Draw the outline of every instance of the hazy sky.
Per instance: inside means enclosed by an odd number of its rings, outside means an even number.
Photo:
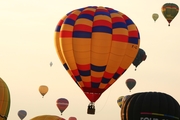
[[[180,103],[179,88],[180,80],[179,65],[180,58],[179,56],[180,46],[180,28],[180,17],[178,14],[172,22],[170,27],[161,12],[161,8],[164,3],[175,3],[180,6],[179,0],[88,0],[90,1],[82,0],[0,0],[0,76],[6,83],[10,89],[11,99],[11,105],[8,120],[20,120],[16,113],[22,109],[27,111],[27,117],[23,120],[28,120],[38,115],[48,114],[61,116],[59,111],[56,105],[56,99],[63,97],[68,99],[70,103],[68,107],[64,112],[62,116],[63,118],[67,119],[71,116],[75,116],[79,120],[120,120],[120,109],[116,103],[118,96],[129,95],[137,92],[148,91],[153,91],[164,92],[171,95]],[[147,57],[146,61],[141,64],[135,72],[133,64],[107,91],[105,91],[95,104],[96,106],[96,115],[87,115],[87,107],[89,101],[81,90],[77,86],[63,67],[56,53],[54,42],[54,30],[59,20],[67,13],[74,9],[93,5],[98,6],[105,6],[113,8],[125,14],[132,19],[139,29],[141,40],[140,47],[146,51]],[[134,89],[130,93],[125,84],[125,79],[132,78],[136,79],[137,83]],[[38,90],[40,85],[46,85],[49,87],[49,91],[43,99]],[[155,23],[151,17],[153,13],[159,13],[159,18]],[[53,66],[48,65],[52,60]]]

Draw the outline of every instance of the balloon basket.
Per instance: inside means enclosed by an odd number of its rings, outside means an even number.
[[[87,114],[95,114],[95,106],[93,102],[92,102],[88,105]]]
[[[95,114],[95,109],[89,109],[88,107],[87,114]]]

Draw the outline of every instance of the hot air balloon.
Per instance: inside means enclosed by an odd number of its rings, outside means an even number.
[[[159,17],[160,16],[156,13],[152,14],[152,17],[155,22]]]
[[[132,64],[135,66],[135,70],[136,70],[138,65],[140,65],[141,62],[146,60],[147,56],[144,50],[140,48],[139,47],[138,53],[135,58]]]
[[[168,26],[170,26],[170,24],[174,18],[175,18],[179,11],[179,9],[178,5],[177,5],[174,3],[165,3],[162,7],[162,14],[163,14],[165,18],[168,22],[169,23]]]
[[[136,93],[130,96],[130,97],[123,105],[121,109],[121,120],[179,120],[180,118],[180,110],[179,103],[171,96],[165,93],[159,92],[139,92],[141,93]]]
[[[25,110],[19,110],[18,113],[19,118],[22,120],[26,117],[27,113]]]
[[[81,89],[89,100],[90,102],[88,109],[88,111],[93,111],[87,114],[95,114],[95,103],[104,91],[108,89],[128,68],[135,58],[138,51],[140,42],[140,38],[138,30],[136,26],[130,18],[124,14],[111,8],[105,7],[90,6],[78,9],[72,11],[59,21],[55,31],[55,46],[59,57],[63,65],[73,79],[76,83]]]
[[[122,106],[126,100],[127,101],[130,97],[132,95],[127,95],[123,97],[122,102]]]
[[[11,102],[10,97],[10,93],[9,89],[7,85],[3,80],[4,79],[0,78],[0,120],[4,120],[8,118],[8,116],[10,108],[10,100]]]
[[[117,100],[117,103],[120,108],[121,108],[122,104],[122,99],[123,101],[124,96],[120,96]]]
[[[65,119],[55,115],[40,115],[38,116],[37,116],[29,120],[65,120]]]
[[[44,96],[48,91],[48,87],[46,85],[42,85],[39,87],[39,91],[42,96],[43,98]]]
[[[136,83],[135,79],[130,78],[126,80],[126,85],[131,92],[132,87],[133,89],[134,87],[136,84]]]
[[[50,61],[50,68],[53,64],[52,61],[51,63]]]
[[[67,120],[77,120],[76,117],[69,117],[69,119]]]
[[[61,113],[61,116],[62,114],[67,107],[68,107],[69,103],[69,101],[65,98],[59,98],[56,102],[56,104],[58,108]]]

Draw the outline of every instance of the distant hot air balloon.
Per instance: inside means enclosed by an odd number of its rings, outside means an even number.
[[[53,64],[52,61],[51,63],[50,61],[50,68]]]
[[[146,60],[147,56],[144,50],[140,48],[139,48],[138,52],[133,62],[131,63],[136,67],[135,69],[136,71],[138,64],[139,66],[141,62]]]
[[[68,107],[69,103],[69,101],[65,98],[59,98],[56,102],[56,104],[58,108],[61,113],[62,116],[63,111]]]
[[[67,120],[77,120],[76,117],[69,117],[69,119]]]
[[[126,80],[126,86],[129,88],[130,92],[132,88],[135,88],[133,87],[137,84],[136,83],[135,79],[130,78]]]
[[[124,96],[120,96],[117,100],[117,103],[120,108],[121,108],[122,104],[122,99],[123,101]]]
[[[26,117],[27,113],[25,110],[19,110],[18,113],[19,118],[22,120]]]
[[[48,91],[48,87],[46,85],[42,85],[39,87],[39,91],[42,96],[43,98],[44,96]]]
[[[38,116],[37,116],[29,120],[65,120],[65,119],[55,115],[40,115]]]
[[[177,5],[174,3],[165,3],[162,7],[162,14],[163,14],[165,18],[168,22],[169,23],[168,26],[170,26],[170,24],[174,18],[175,18],[179,11],[179,9],[178,5]]]
[[[127,95],[123,97],[122,102],[122,106],[126,100],[127,101],[130,97],[132,95]]]
[[[8,117],[9,112],[10,108],[10,100],[11,102],[10,97],[10,93],[9,89],[7,85],[2,79],[1,77],[0,79],[0,120],[6,120]]]
[[[156,13],[152,14],[152,17],[155,22],[159,17],[160,16]]]
[[[178,102],[171,96],[165,93],[157,92],[139,92],[141,93],[136,93],[130,96],[130,98],[125,102],[121,108],[121,120],[179,120],[180,118],[180,107]]]
[[[95,114],[95,109],[94,102],[96,102],[103,92],[109,88],[128,68],[133,61],[138,51],[140,42],[140,38],[138,30],[136,26],[131,19],[124,14],[111,8],[105,7],[90,6],[78,9],[77,9],[70,12],[63,18],[59,22],[56,28],[55,33],[55,46],[59,57],[63,65],[73,79],[81,89],[89,100],[90,102],[88,110],[93,112],[88,112],[88,114]]]

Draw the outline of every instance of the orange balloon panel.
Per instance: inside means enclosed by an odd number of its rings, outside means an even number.
[[[126,15],[111,8],[103,7],[90,6],[88,7],[82,8],[74,10],[61,19],[58,24],[55,31],[55,44],[58,55],[63,65],[73,79],[83,91],[88,98],[91,102],[95,102],[105,90],[111,86],[127,69],[131,64],[136,56],[138,51],[140,42],[140,38],[138,30],[136,26],[131,19],[126,16]]]

